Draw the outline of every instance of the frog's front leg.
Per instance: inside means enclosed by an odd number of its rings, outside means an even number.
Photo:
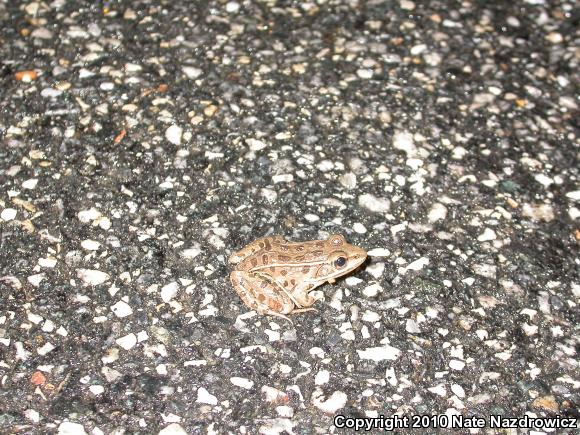
[[[286,319],[292,323],[292,321],[285,315],[293,311],[295,305],[291,297],[285,291],[281,291],[279,285],[265,276],[261,276],[251,272],[235,271],[230,274],[230,279],[234,288],[244,303],[250,308],[261,314],[268,314]]]
[[[311,292],[322,284],[303,283],[298,285],[292,290],[291,295],[292,299],[295,301],[297,309],[293,310],[293,314],[294,313],[316,310],[315,308],[309,308],[318,300],[323,298],[322,296],[316,297],[310,295],[310,291]]]

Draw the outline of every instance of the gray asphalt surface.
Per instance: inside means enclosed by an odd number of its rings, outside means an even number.
[[[64,1],[0,1],[0,433],[119,434],[132,433],[348,433],[334,416],[381,418],[387,427],[396,415],[433,433],[460,415],[463,427],[440,432],[469,433],[465,426],[480,416],[485,424],[471,433],[529,433],[520,427],[507,432],[491,426],[490,415],[514,418],[553,418],[547,424],[577,424],[580,381],[578,362],[580,310],[578,140],[578,11],[572,1],[316,1]],[[229,253],[264,235],[280,234],[292,241],[324,239],[335,232],[369,252],[369,261],[352,276],[321,287],[326,299],[315,304],[318,311],[293,316],[294,324],[248,311],[229,283]],[[532,434],[557,433],[538,426]]]

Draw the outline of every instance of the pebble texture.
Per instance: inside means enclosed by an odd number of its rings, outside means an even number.
[[[58,0],[37,2],[0,1],[0,432],[77,434],[142,433],[334,433],[333,416],[426,415],[578,416],[580,379],[578,372],[580,281],[578,259],[580,196],[578,177],[578,19],[572,1],[520,0],[511,2],[437,1],[157,1],[107,2]],[[262,235],[281,234],[293,241],[323,238],[336,232],[372,253],[365,270],[320,289],[326,294],[317,311],[294,316],[294,324],[248,312],[228,282],[228,254]]]

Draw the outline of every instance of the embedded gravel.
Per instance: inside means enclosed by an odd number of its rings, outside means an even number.
[[[441,415],[579,418],[580,280],[578,255],[580,206],[578,126],[579,16],[573,1],[517,0],[511,2],[378,0],[288,1],[22,1],[0,0],[0,433],[114,434],[253,433],[335,433],[334,417],[432,416],[431,424],[443,422]],[[229,253],[264,235],[280,234],[293,241],[323,239],[333,232],[343,234],[349,242],[369,250],[369,261],[357,273],[321,288],[325,294],[316,311],[293,316],[294,324],[248,311],[229,283]],[[470,433],[500,433],[487,425]]]

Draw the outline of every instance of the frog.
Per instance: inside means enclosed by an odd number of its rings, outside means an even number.
[[[279,317],[292,322],[287,315],[317,310],[311,306],[324,296],[311,293],[318,287],[328,282],[334,284],[336,279],[349,274],[365,262],[368,253],[362,248],[349,244],[341,234],[332,234],[325,240],[316,240],[300,242],[291,242],[279,235],[268,236],[255,240],[243,248],[231,254],[228,260],[235,268],[230,274],[231,284],[246,306],[259,313]]]

